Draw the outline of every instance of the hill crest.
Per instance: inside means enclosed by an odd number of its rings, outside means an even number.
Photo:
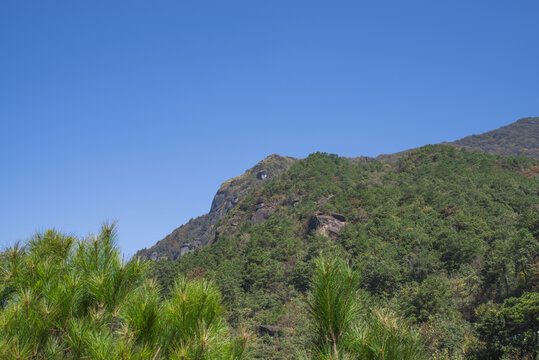
[[[272,154],[267,157],[241,175],[225,181],[214,196],[209,213],[200,216],[177,228],[164,238],[148,249],[142,249],[135,255],[154,260],[162,258],[176,259],[193,250],[211,243],[214,237],[219,220],[223,218],[247,195],[251,193],[256,189],[289,170],[299,159],[276,154]],[[539,117],[526,117],[508,125],[482,134],[468,136],[452,142],[444,142],[443,144],[474,151],[482,151],[500,155],[521,155],[539,160]],[[418,149],[409,149],[392,154],[381,154],[375,158],[364,156],[345,159],[354,164],[366,164],[376,161],[383,163],[394,163]]]

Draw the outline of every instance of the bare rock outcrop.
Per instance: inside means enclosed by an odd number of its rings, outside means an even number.
[[[262,335],[266,334],[272,337],[279,333],[280,327],[278,326],[264,325],[260,325],[259,327],[259,331]]]
[[[332,213],[328,215],[322,213],[318,213],[312,217],[309,224],[309,229],[317,234],[329,237],[335,239],[339,233],[342,228],[347,224],[346,219],[342,214]]]
[[[170,234],[150,248],[141,250],[136,255],[148,259],[176,259],[198,247],[204,246],[212,242],[215,238],[215,234],[218,221],[226,216],[247,194],[288,170],[298,159],[272,154],[241,175],[228,180],[222,184],[213,199],[209,213],[192,220],[176,229]],[[254,218],[254,223],[259,223],[265,220],[275,211],[275,207],[265,207],[258,208]]]
[[[262,222],[268,218],[275,212],[276,208],[277,207],[273,206],[267,204],[263,202],[259,202],[261,203],[256,204],[256,208],[254,213],[251,219],[251,224],[254,225],[262,223]]]

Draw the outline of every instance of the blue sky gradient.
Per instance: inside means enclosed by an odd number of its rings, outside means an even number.
[[[118,220],[121,246],[127,256],[152,244],[186,221],[208,211],[213,195],[222,182],[245,171],[272,152],[301,158],[317,150],[346,156],[379,155],[492,130],[526,116],[539,116],[539,2],[535,1],[173,1],[39,1],[7,0],[0,2],[0,248],[27,238],[37,231],[51,227],[80,236],[97,231],[103,220]]]

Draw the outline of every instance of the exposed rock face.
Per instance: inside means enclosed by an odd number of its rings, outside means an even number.
[[[345,159],[355,164],[360,164],[362,163],[367,164],[371,162],[376,161],[377,159],[367,156],[359,156],[357,157],[352,158],[350,157],[342,157]]]
[[[256,209],[251,219],[251,224],[254,225],[259,224],[261,223],[272,215],[276,209],[275,206],[270,206],[262,202],[256,205]]]
[[[276,335],[279,332],[280,328],[279,326],[264,325],[260,325],[259,327],[259,331],[262,335],[267,334],[271,336],[272,337]]]
[[[222,184],[214,199],[209,213],[211,225],[215,226],[218,220],[224,217],[232,208],[238,204],[240,200],[255,189],[271,180],[273,178],[282,174],[290,168],[297,160],[293,158],[280,156],[275,154],[269,156],[240,176],[229,180]]]
[[[186,254],[187,253],[194,251],[197,248],[201,246],[201,242],[200,241],[196,241],[193,243],[185,243],[181,245],[180,250],[180,257]]]
[[[273,154],[263,160],[240,176],[229,180],[222,184],[213,199],[209,213],[198,217],[181,226],[149,249],[140,250],[136,255],[143,258],[156,260],[164,258],[169,259],[176,259],[198,247],[204,246],[212,242],[215,234],[217,222],[227,215],[229,211],[237,205],[242,198],[260,186],[264,185],[273,178],[286,172],[298,159]],[[276,209],[271,207],[261,207],[255,216],[257,221],[263,222]]]
[[[232,196],[225,191],[219,190],[214,197],[211,207],[210,212],[206,215],[209,215],[210,224],[215,225],[219,219],[223,217],[238,203],[240,199],[238,197]]]
[[[316,215],[311,218],[309,226],[310,230],[314,230],[317,234],[329,237],[335,239],[339,233],[342,228],[346,225],[346,218],[342,215],[334,213],[327,215],[321,213],[317,213]]]

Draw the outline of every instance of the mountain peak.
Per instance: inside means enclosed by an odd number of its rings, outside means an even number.
[[[275,177],[279,176],[289,169],[299,159],[275,154],[271,154],[241,175],[225,181],[220,187],[213,199],[209,213],[198,217],[179,227],[149,249],[140,250],[137,255],[145,258],[156,259],[164,258],[175,259],[196,248],[211,243],[215,233],[217,222],[227,214],[243,197],[251,192],[256,188],[266,183]]]

